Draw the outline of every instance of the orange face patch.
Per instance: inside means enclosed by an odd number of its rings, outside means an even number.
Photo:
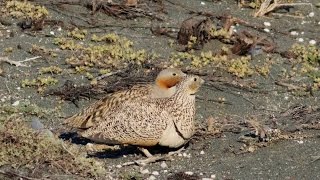
[[[164,78],[157,80],[157,85],[162,88],[166,89],[170,88],[174,86],[179,82],[181,81],[181,78],[179,77],[176,77],[172,78]]]

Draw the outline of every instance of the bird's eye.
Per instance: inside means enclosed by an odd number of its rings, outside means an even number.
[[[194,81],[197,81],[197,78],[194,78]]]
[[[178,74],[174,73],[171,75],[175,76]]]

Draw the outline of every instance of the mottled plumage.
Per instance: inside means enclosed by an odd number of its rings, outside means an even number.
[[[106,116],[111,113],[116,113],[121,106],[122,106],[124,102],[132,101],[136,99],[152,98],[164,98],[172,96],[175,93],[176,89],[175,85],[184,77],[186,76],[182,71],[174,68],[169,68],[164,70],[159,73],[154,84],[148,84],[136,85],[129,89],[113,93],[94,103],[77,114],[67,119],[66,119],[65,123],[69,126],[80,129],[86,129],[91,127],[102,120]]]
[[[126,144],[142,146],[153,146],[158,144],[163,146],[174,147],[178,147],[184,144],[194,133],[195,98],[195,94],[204,81],[197,76],[188,76],[177,85],[177,89],[173,96],[169,98],[141,98],[126,102],[114,113],[110,113],[105,115],[99,124],[81,133],[82,136],[97,142],[109,144]]]

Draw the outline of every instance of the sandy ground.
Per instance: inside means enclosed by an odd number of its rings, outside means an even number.
[[[199,179],[203,178],[222,179],[320,179],[320,140],[319,130],[291,129],[303,121],[319,123],[319,109],[315,108],[319,106],[319,91],[314,92],[314,96],[299,96],[291,92],[285,87],[277,86],[275,82],[282,79],[281,68],[290,69],[291,65],[287,59],[283,58],[278,54],[267,54],[263,53],[252,58],[255,64],[266,60],[266,56],[274,61],[269,75],[265,77],[257,75],[241,79],[228,75],[228,82],[239,82],[243,84],[255,83],[257,88],[252,91],[218,81],[208,81],[200,91],[197,100],[197,123],[202,127],[206,127],[206,121],[210,116],[223,126],[219,134],[211,135],[196,135],[182,153],[173,157],[174,161],[158,162],[143,167],[135,166],[124,167],[120,165],[126,162],[143,158],[141,154],[133,148],[114,153],[102,152],[90,155],[100,161],[105,162],[106,169],[110,172],[110,177],[131,179],[146,178],[164,179],[168,178],[177,179]],[[308,44],[310,40],[315,40],[319,46],[320,18],[320,9],[314,6],[319,2],[315,0],[306,0],[307,5],[296,6],[282,16],[276,15],[257,18],[253,17],[254,10],[246,8],[239,8],[236,1],[227,0],[215,1],[202,1],[204,5],[194,0],[177,0],[173,4],[168,1],[163,1],[167,12],[164,16],[165,20],[161,22],[147,18],[139,18],[128,20],[122,20],[99,13],[93,17],[101,26],[93,28],[87,28],[89,32],[107,33],[114,32],[133,41],[137,49],[145,49],[149,52],[158,53],[161,60],[169,58],[171,52],[176,52],[175,48],[168,46],[172,39],[164,36],[155,36],[149,31],[149,26],[160,25],[174,28],[177,32],[183,20],[190,17],[186,8],[218,14],[230,14],[251,23],[263,26],[263,22],[271,22],[270,32],[258,31],[252,28],[241,26],[236,27],[238,31],[248,29],[273,39],[277,45],[279,51],[287,50],[299,37],[304,39],[303,43]],[[59,116],[40,118],[41,122],[54,132],[61,133],[63,119],[75,113],[95,100],[81,99],[78,104],[79,108],[69,101],[62,101],[56,96],[44,96],[36,92],[35,88],[21,88],[21,81],[27,77],[32,78],[37,77],[37,71],[42,67],[57,65],[65,70],[69,68],[64,59],[69,55],[65,51],[58,51],[58,57],[53,60],[49,59],[39,59],[25,63],[31,67],[17,67],[4,62],[1,68],[5,70],[4,76],[0,77],[0,93],[1,103],[6,104],[23,103],[35,104],[42,108],[51,109],[60,105]],[[30,47],[35,44],[58,50],[58,47],[52,43],[54,37],[58,37],[64,34],[66,30],[59,31],[57,27],[47,27],[37,32],[22,31],[17,25],[18,20],[7,18],[11,23],[7,26],[0,26],[0,31],[4,34],[10,31],[13,35],[0,37],[0,52],[4,53],[6,48],[13,47],[13,52],[9,54],[9,58],[16,61],[20,61],[34,56],[28,52]],[[272,120],[279,121],[281,130],[292,134],[286,138],[282,138],[260,143],[256,137],[251,138],[252,144],[245,143],[239,139],[253,131],[244,123],[253,117],[262,124],[271,128]],[[88,9],[69,5],[64,8],[71,8],[64,15],[53,7],[48,8],[52,19],[60,20],[67,24],[73,21],[80,25],[88,25],[80,19],[90,17]],[[65,72],[55,77],[59,80],[58,84],[49,88],[56,88],[62,85],[65,80],[72,80],[82,85],[90,82],[82,75]],[[298,120],[284,114],[296,106],[314,107],[313,115],[304,114]],[[203,49],[198,51],[214,50],[222,44],[216,40],[212,40],[204,45]],[[223,78],[225,74],[210,68],[216,77]],[[302,14],[302,18],[285,15],[296,13]],[[298,36],[289,35],[291,31],[301,32]],[[220,98],[224,98],[226,103],[216,102]],[[193,175],[174,175],[180,172]],[[307,16],[314,11],[314,17]],[[255,149],[247,151],[248,146]],[[28,120],[34,117],[26,115]]]

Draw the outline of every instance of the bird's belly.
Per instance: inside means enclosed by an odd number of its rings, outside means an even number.
[[[167,127],[159,141],[159,145],[164,146],[166,146],[172,148],[177,148],[184,144],[185,144],[185,139],[184,139],[180,136],[176,130],[175,126],[174,125],[172,121]]]

